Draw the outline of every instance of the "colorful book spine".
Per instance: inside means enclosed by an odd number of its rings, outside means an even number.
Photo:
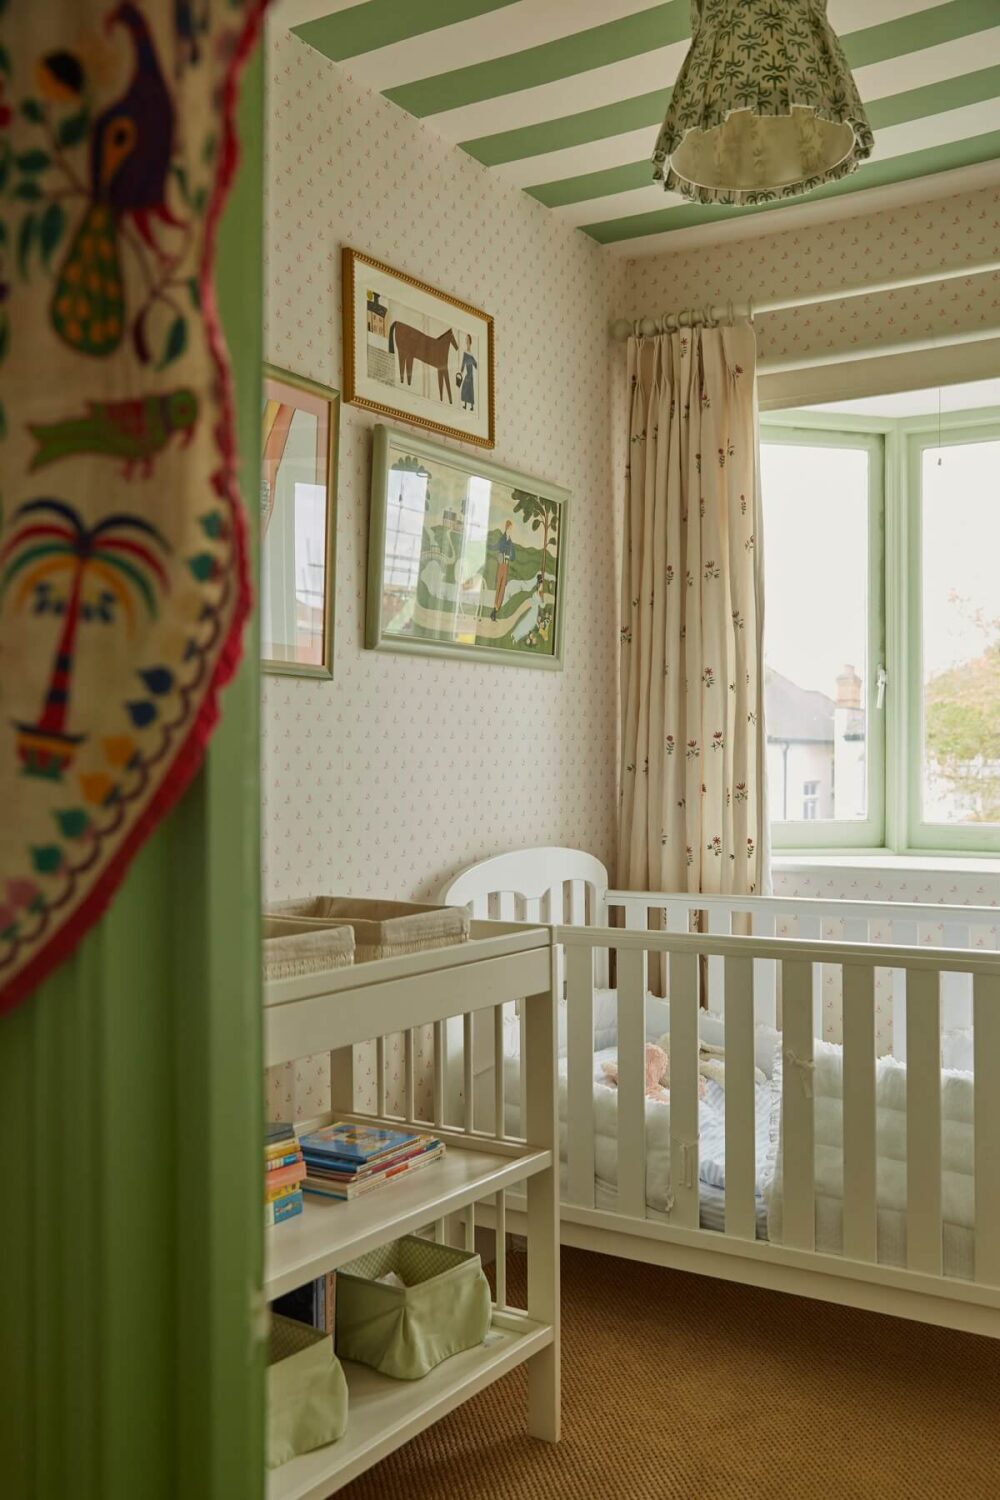
[[[269,1193],[289,1184],[293,1184],[302,1180],[306,1174],[306,1163],[300,1159],[291,1164],[268,1174],[266,1178],[266,1189]]]
[[[301,1189],[297,1189],[278,1201],[265,1204],[264,1208],[265,1220],[265,1226],[276,1225],[301,1213],[303,1209],[303,1195]]]
[[[301,1153],[295,1148],[285,1154],[279,1155],[272,1158],[267,1158],[265,1163],[266,1171],[271,1172],[278,1170],[285,1166],[293,1164],[302,1159]]]

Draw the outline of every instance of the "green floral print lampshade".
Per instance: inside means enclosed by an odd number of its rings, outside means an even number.
[[[666,189],[705,204],[752,204],[793,197],[849,174],[872,153],[873,137],[858,91],[839,42],[826,16],[826,0],[692,0],[692,44],[679,73],[653,155],[654,176]]]

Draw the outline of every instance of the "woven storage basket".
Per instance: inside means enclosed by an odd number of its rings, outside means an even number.
[[[274,980],[339,969],[353,964],[355,948],[354,933],[351,926],[265,915],[262,922],[263,976],[265,980]],[[265,1071],[266,1116],[269,1120],[295,1121],[325,1113],[330,1107],[329,1054],[325,1053],[280,1064]]]
[[[272,1314],[267,1360],[267,1467],[274,1468],[295,1457],[340,1439],[346,1429],[348,1414],[348,1390],[345,1375],[336,1355],[330,1335],[295,1320]]]
[[[479,1255],[410,1235],[376,1249],[339,1269],[337,1284],[336,1345],[340,1358],[360,1362],[396,1379],[410,1380],[422,1377],[448,1357],[482,1343],[491,1324],[491,1295]],[[378,1280],[392,1271],[406,1284],[400,1288]]]
[[[339,897],[316,896],[269,904],[265,914],[301,919],[312,922],[347,923],[353,928],[355,936],[355,962],[362,962],[425,951],[466,942],[470,932],[470,915],[463,907],[438,907],[421,904]]]
[[[289,918],[264,915],[262,926],[263,948],[263,976],[265,980],[291,977],[340,968],[353,964],[355,957],[355,936],[352,926],[299,921]]]

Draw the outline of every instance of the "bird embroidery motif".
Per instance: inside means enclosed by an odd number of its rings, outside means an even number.
[[[135,58],[131,80],[121,97],[97,116],[90,133],[89,191],[91,200],[58,273],[51,306],[51,320],[58,335],[75,350],[97,356],[111,354],[122,341],[125,318],[125,298],[120,256],[120,228],[127,215],[144,241],[162,262],[166,258],[152,235],[151,218],[179,228],[185,227],[164,202],[174,143],[176,113],[146,20],[132,0],[122,0],[107,17],[107,26],[122,25],[130,32]]]
[[[82,453],[103,455],[124,460],[124,477],[131,478],[136,464],[142,464],[144,477],[150,475],[154,457],[164,449],[172,435],[180,435],[184,447],[191,441],[198,412],[197,398],[190,389],[182,388],[165,393],[115,402],[88,401],[86,414],[50,424],[28,424],[38,446],[29,466],[32,472],[52,463]]]

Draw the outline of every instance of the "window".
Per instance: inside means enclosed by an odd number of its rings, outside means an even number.
[[[971,429],[911,436],[907,464],[910,482],[910,741],[914,746],[909,803],[911,842],[926,847],[975,848],[1000,847],[1000,423]]]
[[[938,414],[897,417],[799,411],[761,418],[761,471],[765,541],[765,701],[769,794],[775,847],[971,852],[1000,851],[1000,410]]]
[[[770,807],[776,843],[849,847],[880,844],[884,837],[882,781],[884,717],[878,706],[877,685],[882,664],[883,442],[880,436],[769,426],[762,429],[761,462],[765,547],[765,713]]]

